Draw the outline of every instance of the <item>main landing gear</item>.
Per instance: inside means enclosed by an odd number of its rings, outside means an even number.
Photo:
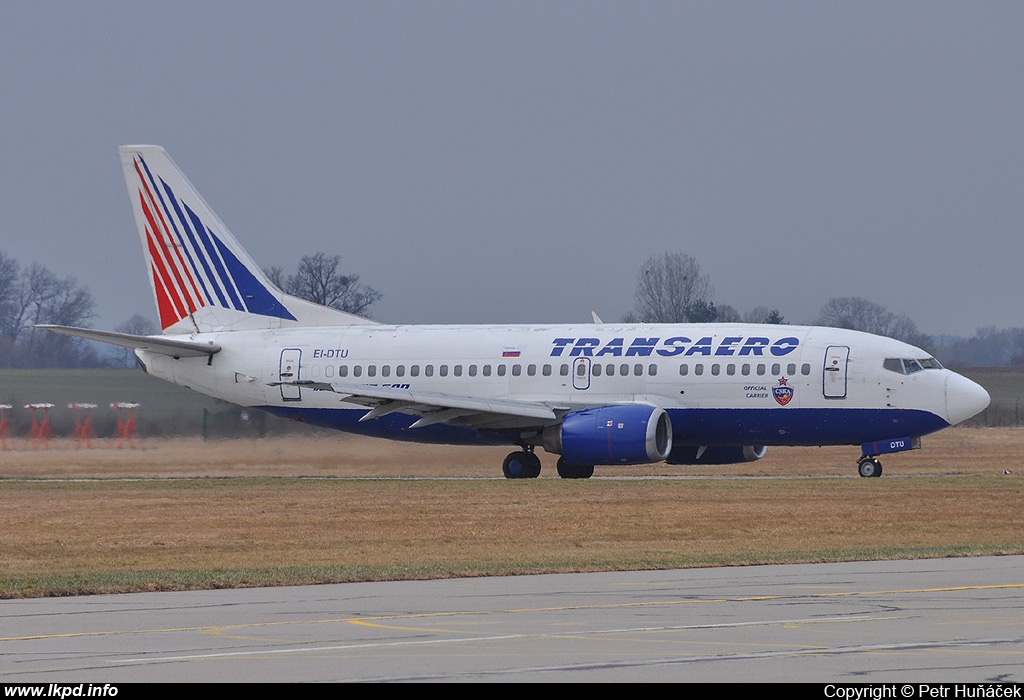
[[[557,463],[557,471],[560,477],[566,479],[586,479],[592,477],[594,470],[594,465],[569,465],[565,463],[564,459],[560,457]]]
[[[868,478],[873,477],[880,477],[882,474],[882,463],[874,456],[862,456],[858,462],[858,470],[859,476]]]
[[[541,471],[541,461],[532,450],[528,448],[523,450],[510,453],[506,457],[502,466],[504,476],[510,479],[537,478]],[[560,477],[566,479],[586,479],[592,477],[594,470],[593,465],[567,465],[563,459],[559,458],[557,465],[557,471]]]
[[[522,450],[508,454],[503,463],[502,468],[504,476],[509,479],[532,478],[538,477],[541,471],[541,463],[539,457],[536,456],[532,450]]]

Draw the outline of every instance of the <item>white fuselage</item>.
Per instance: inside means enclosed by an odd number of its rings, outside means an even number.
[[[139,351],[149,373],[224,400],[331,427],[412,440],[462,442],[454,433],[409,429],[415,417],[399,414],[359,423],[367,407],[348,404],[337,393],[309,388],[302,383],[376,386],[451,395],[542,404],[562,411],[628,403],[652,404],[669,412],[677,444],[727,444],[802,445],[849,444],[932,432],[971,416],[988,402],[984,390],[961,376],[937,366],[911,371],[895,361],[928,361],[924,351],[898,341],[844,329],[743,324],[603,325],[461,326],[349,326],[214,333],[201,335],[224,349],[210,359],[172,357]],[[465,441],[517,442],[522,421],[511,415],[487,425],[486,435],[464,436]]]

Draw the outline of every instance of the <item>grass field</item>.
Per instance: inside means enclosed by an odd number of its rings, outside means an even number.
[[[599,468],[591,481],[557,479],[552,455],[543,454],[544,472],[538,480],[508,481],[499,476],[505,448],[422,446],[332,434],[279,421],[267,421],[268,438],[202,440],[204,410],[210,435],[252,433],[238,409],[158,381],[136,370],[0,372],[0,403],[52,402],[56,435],[44,451],[24,439],[30,414],[12,409],[10,451],[0,451],[0,595],[6,597],[528,573],[1021,553],[1024,549],[1024,431],[1013,428],[954,428],[924,439],[924,449],[886,456],[883,479],[856,478],[857,448],[773,448],[757,463],[700,468],[660,466]],[[964,372],[990,389],[994,404],[974,425],[1012,424],[1024,387],[1024,371],[996,369]],[[141,440],[134,449],[120,449],[109,439],[116,417],[110,401],[139,401]],[[93,449],[75,449],[69,402],[97,403]]]
[[[545,454],[541,479],[508,481],[499,476],[504,449],[418,446],[351,437],[147,441],[141,449],[74,449],[64,442],[46,451],[0,452],[0,597],[11,597],[507,574],[1001,554],[1024,552],[1024,430],[957,428],[926,438],[924,449],[887,457],[881,480],[855,477],[856,448],[774,448],[760,463],[701,468],[659,466],[599,469],[593,480],[562,480],[554,476],[553,459]]]
[[[992,400],[990,406],[980,415],[970,421],[969,425],[1024,427],[1024,367],[998,367],[996,368],[974,368],[958,370],[964,375],[978,383],[988,390]]]

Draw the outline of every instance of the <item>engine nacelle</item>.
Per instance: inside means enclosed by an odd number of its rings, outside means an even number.
[[[600,465],[653,463],[665,460],[672,450],[672,426],[668,415],[663,409],[648,405],[635,404],[631,405],[608,406],[578,411],[565,415],[560,425],[545,429],[543,436],[543,446],[546,451],[561,455],[567,465]]]
[[[730,464],[757,461],[765,456],[767,452],[767,446],[738,445],[734,446],[706,446],[679,445],[672,449],[667,459],[668,464],[698,465],[703,464]]]

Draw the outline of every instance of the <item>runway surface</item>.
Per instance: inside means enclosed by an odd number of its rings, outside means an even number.
[[[437,681],[506,682],[805,681],[835,683],[1024,682],[1024,556],[533,576],[0,601],[0,683],[237,682]]]

